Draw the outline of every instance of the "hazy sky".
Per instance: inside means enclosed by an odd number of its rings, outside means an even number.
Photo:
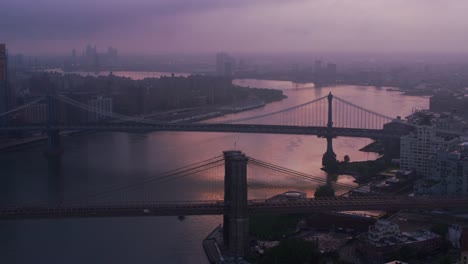
[[[462,0],[1,0],[0,5],[0,43],[5,41],[12,52],[57,53],[69,52],[74,47],[81,51],[87,43],[96,44],[101,51],[111,44],[123,53],[164,53],[169,52],[200,53],[221,51],[236,52],[432,52],[468,53],[468,0]]]

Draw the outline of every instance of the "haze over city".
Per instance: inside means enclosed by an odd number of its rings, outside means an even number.
[[[461,0],[439,1],[435,0],[393,1],[382,0],[338,1],[320,0],[266,1],[172,0],[151,1],[147,0],[81,0],[16,0],[0,2],[0,40],[9,44],[12,52],[40,54],[64,54],[75,48],[91,43],[100,46],[113,45],[126,54],[203,53],[215,51],[224,51],[248,53],[317,52],[405,53],[409,52],[424,53],[468,53],[468,33],[466,35],[468,2]]]
[[[9,264],[160,263],[261,264],[279,263],[376,264],[468,264],[468,0],[87,0],[0,0],[0,262]]]

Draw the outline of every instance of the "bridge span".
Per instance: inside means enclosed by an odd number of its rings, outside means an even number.
[[[349,128],[335,127],[331,128],[314,126],[297,126],[275,125],[245,124],[232,124],[188,123],[164,123],[158,124],[128,123],[124,124],[120,123],[104,123],[100,124],[86,124],[46,125],[40,124],[20,125],[4,127],[0,126],[0,130],[35,130],[46,131],[69,130],[113,131],[128,132],[172,131],[177,132],[213,132],[236,133],[280,134],[305,135],[315,135],[321,137],[351,137],[374,138],[382,138],[397,139],[406,134],[406,131],[398,130],[371,129],[361,128]]]
[[[77,206],[69,205],[50,207],[45,206],[0,208],[0,220],[15,219],[65,218],[111,217],[129,217],[199,215],[222,215],[229,212],[229,205],[222,200],[209,200],[205,201],[193,201],[179,202],[175,201],[161,202],[146,202],[135,204],[122,204],[87,206]],[[419,210],[450,209],[459,209],[468,205],[468,197],[438,197],[376,196],[342,197],[318,198],[297,201],[279,202],[264,200],[249,200],[247,208],[249,214],[255,214],[272,213],[276,214],[291,213],[311,213],[337,211],[388,210],[396,210],[415,209]]]
[[[222,155],[197,163],[121,186],[114,186],[110,189],[89,195],[81,194],[77,197],[72,195],[63,198],[54,205],[23,205],[17,201],[9,206],[0,204],[0,220],[11,220],[53,218],[118,217],[180,216],[181,215],[223,215],[223,240],[232,256],[244,256],[248,250],[249,240],[249,216],[255,214],[274,213],[311,213],[335,211],[378,210],[405,210],[463,209],[468,205],[468,197],[417,197],[380,195],[376,196],[340,197],[301,199],[286,202],[273,199],[253,200],[248,200],[247,164],[251,164],[252,168],[267,169],[269,175],[279,172],[283,175],[313,182],[330,184],[326,179],[316,177],[249,157],[239,151],[225,151]],[[220,200],[194,201],[154,201],[159,198],[145,200],[144,202],[130,202],[131,197],[122,192],[130,188],[141,187],[150,187],[149,184],[158,184],[192,175],[196,177],[200,172],[207,172],[213,169],[223,169],[224,175],[224,198]],[[118,193],[123,198],[122,202],[112,199],[108,199],[108,195]],[[343,184],[333,183],[338,187],[348,187]]]

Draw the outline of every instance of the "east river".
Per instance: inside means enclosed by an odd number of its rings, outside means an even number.
[[[127,185],[172,169],[220,155],[222,151],[236,148],[253,157],[299,171],[326,178],[325,173],[320,170],[322,156],[326,148],[326,140],[312,136],[252,134],[172,132],[132,133],[112,133],[107,132],[75,135],[63,138],[64,154],[59,164],[47,162],[42,153],[44,145],[33,146],[19,151],[0,154],[0,198],[3,204],[13,200],[25,203],[54,203],[85,194],[92,194],[119,186]],[[222,222],[221,216],[189,216],[182,220],[175,217],[64,219],[0,221],[0,254],[2,263],[47,263],[51,264],[114,263],[207,263],[201,242],[206,235]],[[341,86],[313,88],[313,84],[297,84],[286,81],[246,80],[234,80],[237,85],[254,87],[282,89],[289,98],[249,111],[239,113],[227,118],[237,118],[275,111],[319,98],[331,92],[339,97],[371,110],[390,116],[407,116],[414,109],[428,108],[428,97],[408,96],[382,88],[359,86]],[[221,199],[223,194],[222,174],[200,178],[192,177],[155,185],[147,185],[145,192],[150,192],[150,199],[167,200],[196,200]],[[266,173],[251,176],[249,198],[263,198],[289,190],[300,190],[312,197],[317,184],[285,178]],[[372,140],[359,138],[336,138],[334,142],[334,149],[339,159],[349,154],[351,161],[376,159],[377,154],[357,151]],[[137,187],[119,195],[144,199]],[[137,79],[145,77],[142,73],[127,72],[122,75]],[[339,176],[338,181],[353,185],[351,176]]]

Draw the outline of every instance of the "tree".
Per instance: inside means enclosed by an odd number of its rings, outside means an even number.
[[[349,163],[350,161],[350,157],[347,155],[344,156],[344,161],[345,163]]]
[[[317,188],[317,189],[314,194],[314,195],[316,198],[321,197],[333,197],[335,196],[335,192],[332,186],[330,185],[324,185]]]
[[[279,245],[267,250],[263,259],[260,260],[259,263],[276,263],[280,264],[285,263],[320,263],[321,257],[316,244],[313,242],[296,239],[287,239],[281,241]]]
[[[447,235],[448,231],[448,224],[444,223],[436,223],[431,227],[431,231],[443,237],[445,237]]]

